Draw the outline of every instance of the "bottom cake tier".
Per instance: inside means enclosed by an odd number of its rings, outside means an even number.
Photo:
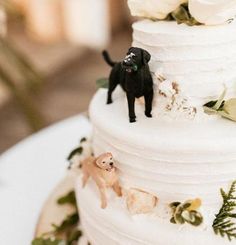
[[[198,227],[194,227],[190,225],[175,225],[170,223],[168,219],[162,219],[155,213],[136,215],[132,216],[127,209],[124,197],[120,198],[115,195],[111,190],[107,190],[108,201],[108,205],[106,209],[101,209],[100,204],[100,199],[98,190],[91,178],[85,188],[82,188],[81,176],[79,176],[76,183],[76,189],[77,199],[79,204],[80,216],[83,229],[87,237],[92,245],[142,245],[146,244],[151,245],[213,245],[228,245],[231,243],[227,240],[215,235],[211,225],[204,224]]]

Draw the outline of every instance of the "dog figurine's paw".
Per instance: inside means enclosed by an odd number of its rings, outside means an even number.
[[[152,118],[152,114],[149,112],[145,112],[146,117],[151,118]]]
[[[107,102],[107,104],[112,104],[114,102],[110,99],[108,99]]]
[[[130,123],[132,123],[136,122],[136,118],[135,117],[131,117],[133,118],[130,118]]]
[[[107,100],[107,104],[112,104],[114,102],[111,100]]]
[[[107,207],[107,202],[106,201],[102,201],[101,204],[101,208],[104,209]]]

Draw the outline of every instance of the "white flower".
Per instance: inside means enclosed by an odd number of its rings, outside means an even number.
[[[225,23],[229,20],[234,18],[236,15],[236,0],[189,0],[189,9],[192,16],[199,22],[203,24],[210,25],[216,25]]]
[[[128,0],[128,4],[132,15],[135,16],[150,18],[161,19],[165,19],[166,16],[173,11],[179,7],[182,3],[187,2],[187,0]]]

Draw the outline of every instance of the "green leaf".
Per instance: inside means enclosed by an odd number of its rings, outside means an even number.
[[[106,78],[100,78],[102,79],[98,79],[96,82],[97,88],[108,88],[109,80]]]
[[[217,113],[221,116],[228,119],[232,121],[236,121],[236,115],[232,115],[227,113],[228,112],[222,111],[218,111]]]
[[[172,17],[178,22],[176,23],[184,23],[190,20],[190,16],[188,11],[189,10],[185,9],[185,7],[181,5],[182,6],[179,6],[176,10],[171,13]]]
[[[63,196],[58,199],[57,202],[60,205],[64,205],[69,204],[75,206],[76,210],[73,214],[69,215],[62,221],[60,225],[58,225],[52,224],[53,230],[43,234],[42,237],[37,238],[32,241],[32,245],[73,245],[77,244],[77,242],[82,235],[82,231],[78,229],[80,223],[79,214],[78,210],[76,206],[75,193],[74,191],[70,191],[70,192]],[[63,237],[64,240],[60,239]]]
[[[67,158],[67,160],[69,160],[70,161],[74,156],[78,154],[79,155],[81,155],[83,151],[83,147],[80,146],[78,147],[71,151],[71,152]]]
[[[191,203],[189,202],[187,202],[182,205],[183,209],[186,209],[190,207],[191,205]]]
[[[231,115],[236,118],[236,98],[232,98],[232,99],[227,100],[225,103],[223,108],[225,112]]]
[[[184,211],[183,211],[181,215],[185,221],[189,222],[193,222],[195,220],[194,216],[191,216],[190,212],[186,210]]]
[[[228,100],[225,101],[224,99],[226,94],[226,89],[224,89],[223,93],[222,93],[217,101],[211,101],[207,103],[204,105],[203,106],[205,113],[209,114],[209,115],[213,114],[217,114],[222,117],[223,117],[232,121],[236,121],[236,98],[232,98]]]
[[[79,230],[76,229],[72,231],[69,235],[68,241],[68,245],[73,245],[75,241],[76,242],[79,241],[80,237],[82,236],[82,232]]]
[[[88,138],[85,137],[81,138],[80,143],[80,144],[87,141],[87,139]]]
[[[176,224],[175,218],[173,216],[170,220],[171,223]]]
[[[188,6],[188,4],[187,4],[183,3],[185,4],[180,5],[177,9],[170,14],[173,19],[177,21],[178,24],[184,23],[190,26],[196,25],[200,25],[200,23],[191,16]]]
[[[67,216],[65,220],[59,225],[54,225],[56,224],[51,225],[54,227],[56,233],[61,233],[65,232],[69,229],[74,228],[72,227],[76,226],[79,221],[79,216],[77,212],[76,212],[72,214]]]
[[[194,226],[198,226],[202,224],[203,220],[203,219],[202,215],[198,212],[193,210],[194,211],[190,211],[190,217],[192,217],[189,222],[190,224]]]
[[[57,201],[58,204],[61,205],[70,204],[76,207],[77,203],[76,205],[76,200],[75,191],[71,191],[64,196],[60,197]]]
[[[32,245],[67,245],[66,241],[62,240],[54,239],[50,238],[44,239],[46,238],[36,238],[36,239],[32,241]]]
[[[217,101],[216,99],[215,101],[211,101],[206,103],[205,105],[204,103],[204,107],[211,108],[212,108],[216,105]],[[215,111],[215,110],[214,109],[214,111]]]
[[[227,91],[226,87],[220,96],[216,103],[212,108],[216,110],[219,110],[222,105],[222,104],[224,101],[225,96]]]

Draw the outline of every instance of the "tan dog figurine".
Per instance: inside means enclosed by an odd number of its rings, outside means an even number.
[[[118,196],[122,196],[121,187],[120,187],[117,173],[117,169],[114,165],[114,162],[113,157],[111,153],[104,153],[96,158],[94,157],[89,157],[82,161],[83,182],[83,186],[84,188],[90,176],[92,177],[99,189],[101,198],[101,206],[102,208],[106,208],[107,204],[106,192],[106,188],[112,187],[115,192],[116,192]]]

